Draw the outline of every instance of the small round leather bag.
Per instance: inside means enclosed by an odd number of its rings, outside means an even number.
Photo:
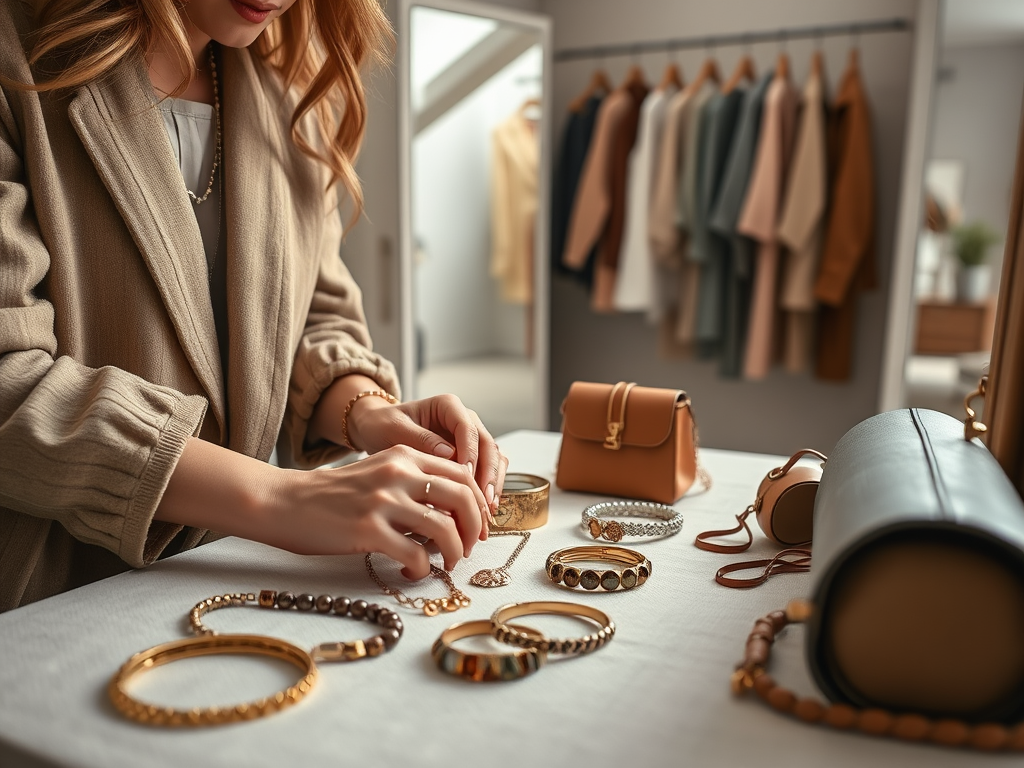
[[[725,586],[741,588],[756,586],[775,573],[808,571],[810,560],[809,546],[812,540],[814,503],[826,456],[812,449],[802,449],[792,455],[784,465],[772,469],[760,483],[754,503],[737,516],[737,524],[735,528],[703,532],[697,535],[694,545],[703,550],[724,554],[734,554],[746,551],[753,543],[753,536],[746,519],[753,513],[760,528],[769,540],[786,548],[769,560],[747,561],[723,566],[716,575],[716,581]],[[741,532],[746,531],[748,541],[738,544],[718,544],[709,540]],[[734,571],[761,568],[765,569],[761,577],[752,579],[738,579],[725,575]],[[797,464],[808,455],[822,460],[817,464]]]

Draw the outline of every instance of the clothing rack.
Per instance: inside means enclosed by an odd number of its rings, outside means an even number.
[[[797,39],[812,39],[848,35],[855,38],[862,34],[909,31],[912,25],[909,20],[901,18],[848,23],[786,28],[738,33],[687,37],[582,48],[563,49],[554,53],[554,60],[558,62],[574,60],[638,55],[651,52],[699,48],[711,49],[719,46],[746,45],[762,42],[784,42]]]

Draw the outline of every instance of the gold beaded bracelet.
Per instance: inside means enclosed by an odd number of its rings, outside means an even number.
[[[357,402],[364,397],[371,396],[375,396],[385,399],[389,404],[394,405],[399,403],[398,399],[383,389],[377,389],[373,390],[366,390],[358,393],[350,399],[343,413],[341,424],[341,429],[345,445],[355,451],[360,450],[352,442],[349,431],[349,417],[352,409]]]
[[[604,646],[614,636],[616,629],[614,622],[604,612],[586,605],[554,601],[538,601],[508,604],[498,608],[491,616],[491,631],[494,637],[500,641],[523,648],[534,648],[545,652],[575,656],[590,653]],[[511,618],[538,614],[550,614],[574,616],[588,619],[601,627],[598,631],[580,638],[560,639],[549,639],[508,623]]]
[[[297,704],[313,687],[319,675],[311,654],[290,643],[276,638],[254,635],[225,635],[189,638],[159,645],[134,655],[115,673],[108,686],[108,694],[115,708],[125,717],[147,725],[175,727],[193,727],[225,724],[263,717]],[[134,698],[127,691],[127,683],[137,675],[158,666],[189,658],[224,654],[262,655],[283,660],[294,665],[304,672],[304,676],[296,683],[283,691],[254,701],[231,706],[182,709],[145,703]]]

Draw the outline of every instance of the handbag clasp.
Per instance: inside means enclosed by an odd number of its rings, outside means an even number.
[[[604,443],[604,448],[612,450],[619,450],[621,447],[621,433],[624,426],[624,422],[607,422],[608,434],[605,438]]]

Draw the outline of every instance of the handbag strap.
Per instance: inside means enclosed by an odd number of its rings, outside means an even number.
[[[810,455],[820,459],[823,463],[827,461],[827,457],[823,454],[813,449],[801,449],[792,455],[783,466],[771,470],[768,475],[769,479],[774,480],[778,479],[786,475],[798,461],[806,456]]]
[[[628,383],[620,381],[614,385],[609,396],[607,410],[606,422],[608,433],[604,441],[604,448],[611,450],[620,450],[622,435],[625,428],[625,419],[627,400],[630,392],[636,385],[634,381]],[[618,420],[613,420],[614,404],[616,396],[621,387],[622,389]]]
[[[735,516],[738,524],[734,528],[701,532],[697,535],[694,542],[695,546],[703,550],[723,554],[736,554],[747,550],[752,545],[753,535],[745,519],[755,511],[753,505],[746,508],[743,512]],[[745,530],[748,539],[745,543],[730,545],[712,543],[708,540],[738,533]]]
[[[1008,726],[996,723],[969,724],[955,719],[931,719],[915,713],[898,714],[879,708],[860,709],[841,703],[826,704],[815,697],[799,697],[792,691],[777,684],[767,671],[772,646],[777,636],[788,624],[806,621],[810,614],[810,607],[805,601],[792,601],[785,611],[775,611],[757,620],[746,642],[744,656],[731,677],[731,689],[738,697],[753,690],[759,698],[776,710],[808,723],[828,725],[838,730],[857,730],[868,735],[889,737],[914,742],[926,741],[942,746],[971,748],[986,751],[1005,751],[1024,752],[1024,723]]]
[[[771,576],[781,573],[800,573],[809,571],[811,566],[811,550],[802,548],[789,548],[781,551],[769,559],[738,562],[723,566],[717,571],[715,579],[720,585],[731,588],[740,589],[751,588],[765,583]],[[726,575],[737,571],[756,569],[754,568],[764,568],[760,575],[750,578],[740,578],[730,577]],[[786,558],[793,555],[793,559]]]

